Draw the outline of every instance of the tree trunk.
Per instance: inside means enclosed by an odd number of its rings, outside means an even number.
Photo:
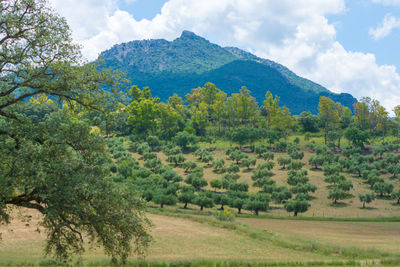
[[[186,202],[184,206],[184,209],[188,209],[187,208],[188,203]]]
[[[385,145],[385,131],[383,127],[382,143],[382,145]]]
[[[203,211],[203,206],[202,207],[201,205],[200,210]]]
[[[363,203],[363,209],[365,209],[365,200]]]
[[[224,205],[221,205],[220,210],[224,210]]]
[[[238,214],[241,214],[241,208],[238,208]],[[399,200],[400,202],[400,199]],[[399,204],[399,203],[398,202],[398,204]]]
[[[160,207],[163,208],[164,204],[162,203],[161,202]]]
[[[258,215],[258,210],[255,210],[255,215],[258,216],[259,214]]]
[[[294,211],[294,216],[297,216],[298,214],[298,212],[296,211]]]

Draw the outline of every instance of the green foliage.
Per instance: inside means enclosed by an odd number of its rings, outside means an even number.
[[[230,222],[234,221],[235,217],[234,213],[229,209],[225,209],[222,211],[217,211],[214,216],[219,220],[222,221],[226,221]]]
[[[286,202],[284,206],[285,210],[289,212],[294,212],[294,216],[297,216],[299,212],[302,213],[306,212],[308,209],[308,202],[305,200],[293,200]]]
[[[230,165],[225,168],[224,169],[225,172],[232,173],[238,173],[240,171],[239,166],[233,163],[230,164]]]
[[[329,190],[329,192],[328,199],[332,199],[334,202],[336,204],[338,200],[343,200],[349,198],[353,196],[349,193],[349,190],[353,187],[351,183],[351,181],[342,181],[337,184],[334,184]]]
[[[178,132],[176,136],[173,138],[174,142],[184,150],[187,150],[189,145],[192,145],[196,143],[196,136],[193,134],[192,134],[185,131],[181,132]]]
[[[208,182],[204,179],[202,174],[198,172],[193,172],[189,174],[188,173],[186,180],[185,178],[185,183],[192,185],[197,191],[201,189],[203,187],[208,185]]]
[[[47,1],[2,1],[0,14],[1,60],[0,76],[1,81],[0,92],[0,219],[4,224],[9,222],[9,205],[35,209],[41,214],[41,226],[45,228],[47,239],[45,252],[54,256],[60,261],[64,261],[83,252],[85,246],[83,237],[104,248],[106,254],[114,260],[125,261],[132,251],[141,252],[147,247],[151,238],[147,232],[148,222],[144,215],[145,203],[134,193],[112,180],[109,168],[111,161],[104,139],[99,136],[99,131],[92,128],[88,121],[80,120],[85,112],[97,110],[107,112],[117,109],[111,92],[116,92],[116,87],[123,86],[117,72],[113,75],[106,71],[99,72],[97,64],[82,64],[78,46],[74,45],[66,21],[47,6]],[[126,158],[126,154],[120,154],[118,158]],[[106,85],[110,90],[103,90]]]
[[[282,166],[282,169],[286,169],[286,165],[290,164],[292,161],[293,160],[289,157],[279,157],[277,160],[279,165]]]
[[[375,192],[380,194],[380,196],[384,196],[386,194],[390,195],[392,192],[394,187],[393,184],[389,183],[381,182],[377,182],[373,184],[373,189]]]
[[[181,153],[179,154],[173,155],[169,155],[167,159],[168,162],[174,163],[176,167],[181,164],[185,161],[185,158],[183,154]]]
[[[261,155],[261,157],[265,160],[269,160],[267,161],[272,160],[274,159],[274,153],[272,152],[266,152]]]
[[[200,192],[195,198],[193,201],[193,203],[200,207],[201,212],[203,209],[204,208],[211,208],[214,206],[214,202],[211,194],[208,193],[210,192]]]
[[[250,170],[250,166],[255,166],[256,164],[256,160],[257,162],[256,158],[246,158],[242,160],[241,165],[247,167],[248,169],[249,170]]]
[[[392,192],[391,197],[396,200],[396,204],[399,205],[400,203],[400,190],[399,190]]]
[[[321,155],[314,155],[312,156],[311,156],[309,160],[309,164],[314,166],[315,169],[319,169],[320,168],[318,167],[323,165],[325,161],[325,157]]]
[[[216,190],[217,189],[221,189],[222,187],[222,181],[219,179],[214,179],[210,181],[210,186]]]
[[[242,213],[241,212],[241,209],[244,207],[246,202],[248,198],[248,194],[247,193],[243,191],[233,190],[229,190],[228,193],[228,195],[230,199],[230,203],[229,205],[234,208],[237,208],[238,210],[238,214]]]
[[[194,199],[196,198],[195,192],[194,194],[195,188],[192,186],[183,186],[180,191],[180,193],[178,196],[179,201],[183,203],[184,203],[184,209],[186,209],[188,204],[190,203],[194,203]]]
[[[182,167],[185,171],[186,173],[190,172],[197,167],[197,164],[195,162],[191,161],[185,161],[182,166]]]
[[[225,160],[221,158],[222,159],[215,159],[214,158],[213,163],[212,165],[215,171],[220,171],[224,168],[225,162]]]
[[[255,146],[255,148],[254,152],[257,154],[258,154],[259,157],[262,157],[263,154],[267,152],[268,152],[268,148],[264,145],[260,144],[262,145]]]
[[[363,208],[365,208],[365,204],[367,203],[371,203],[375,198],[375,195],[372,193],[367,193],[365,194],[359,194],[359,198],[360,200],[363,204]]]
[[[318,118],[317,116],[312,114],[311,112],[303,111],[298,118],[298,120],[303,132],[309,132],[314,133],[319,131],[318,122]]]
[[[258,129],[249,127],[241,127],[236,129],[230,133],[230,136],[232,140],[240,145],[249,144],[253,143],[256,139],[260,137],[260,132]]]
[[[259,213],[259,211],[267,211],[269,207],[270,198],[268,194],[262,193],[257,193],[249,196],[249,198],[245,203],[244,208],[248,210],[253,211],[257,216]]]
[[[229,158],[232,160],[236,161],[236,165],[237,164],[239,165],[242,159],[248,158],[248,155],[243,152],[242,152],[239,150],[235,150],[229,154]]]
[[[344,135],[354,146],[359,147],[364,147],[364,145],[368,143],[369,136],[368,132],[361,130],[355,127],[350,127],[345,131]]]
[[[279,187],[275,187],[272,191],[271,198],[278,204],[283,202],[291,198],[292,196],[292,194],[287,187],[281,186]]]

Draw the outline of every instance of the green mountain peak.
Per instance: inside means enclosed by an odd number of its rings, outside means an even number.
[[[319,96],[327,96],[346,106],[351,107],[357,100],[349,94],[334,94],[322,86],[307,79],[300,77],[284,66],[271,60],[260,58],[250,53],[235,47],[224,47],[214,44],[190,31],[183,31],[180,37],[170,42],[164,39],[138,40],[115,45],[110,49],[101,53],[100,58],[104,58],[105,66],[125,71],[132,83],[141,87],[149,86],[153,94],[165,100],[175,92],[182,97],[192,89],[203,85],[207,82],[212,82],[219,88],[230,94],[238,91],[240,87],[247,86],[260,104],[263,100],[267,90],[281,97],[281,104],[286,105],[295,114],[304,111],[310,111],[316,114]]]

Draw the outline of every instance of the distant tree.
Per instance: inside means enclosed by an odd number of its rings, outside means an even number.
[[[272,152],[266,152],[262,154],[262,158],[265,160],[273,160],[274,158],[274,153]]]
[[[197,164],[195,162],[191,161],[186,161],[182,164],[184,165],[182,166],[186,173],[187,173],[196,168],[197,166]]]
[[[364,144],[368,143],[369,136],[368,132],[364,131],[361,130],[355,127],[349,127],[345,132],[344,134],[346,138],[347,139],[355,146],[360,147],[364,147]]]
[[[379,193],[381,197],[385,194],[386,194],[390,195],[392,192],[394,187],[393,184],[384,182],[378,182],[373,185],[373,190],[377,193]]]
[[[207,180],[204,179],[201,173],[195,172],[191,172],[193,173],[188,174],[186,179],[185,180],[186,183],[191,185],[198,191],[203,187],[208,185],[208,184]]]
[[[187,209],[187,205],[190,203],[193,203],[196,196],[194,193],[195,189],[193,186],[183,186],[180,191],[180,193],[178,196],[179,201],[183,203],[184,203],[184,209]]]
[[[218,205],[221,205],[220,210],[224,210],[224,206],[229,204],[230,202],[230,198],[225,194],[220,194],[218,193],[213,195],[214,203]]]
[[[365,207],[365,205],[366,203],[370,203],[375,199],[375,195],[372,193],[367,193],[365,194],[359,194],[359,198],[362,203],[363,203],[363,210]]]
[[[318,116],[313,115],[311,112],[309,112],[305,111],[301,113],[298,119],[299,123],[300,124],[303,131],[306,132],[310,132],[315,133],[319,131],[318,122]]]
[[[193,202],[195,204],[200,207],[200,210],[203,211],[203,208],[211,208],[214,206],[214,202],[212,196],[212,195],[207,192],[200,192],[196,197]]]
[[[181,132],[178,132],[174,138],[175,143],[179,146],[184,150],[188,150],[188,146],[192,144],[195,144],[196,140],[196,136],[192,134],[185,131]]]
[[[162,189],[157,189],[153,195],[153,202],[157,204],[160,204],[160,207],[163,208],[165,204],[166,205],[175,205],[177,201],[176,191],[175,190],[177,189],[172,190],[169,188],[164,188]]]
[[[322,123],[325,130],[324,138],[325,140],[325,144],[327,144],[327,138],[330,130],[334,129],[339,121],[339,108],[338,103],[336,103],[331,99],[328,97],[321,96],[319,102],[319,115]]]
[[[239,165],[242,159],[249,157],[244,153],[238,150],[234,150],[231,154],[230,152],[229,158],[232,160],[236,161],[236,164]]]
[[[289,212],[294,212],[294,216],[297,216],[299,212],[302,213],[306,212],[308,209],[308,202],[305,200],[298,200],[294,199],[296,200],[292,200],[285,203],[284,206],[285,210]]]
[[[321,155],[313,155],[315,156],[311,156],[309,160],[309,164],[314,166],[315,169],[319,169],[318,167],[323,165],[325,161],[325,157]]]
[[[181,153],[179,154],[173,155],[169,155],[167,159],[167,161],[175,164],[175,167],[177,167],[177,166],[185,161],[185,158],[183,154]]]
[[[221,171],[225,164],[225,160],[221,158],[222,159],[214,159],[213,161],[213,165],[212,165],[215,171]]]
[[[291,159],[290,157],[279,157],[277,160],[279,165],[282,166],[282,169],[286,169],[286,165],[290,164],[292,160]]]
[[[262,193],[255,193],[257,194],[252,194],[246,202],[244,208],[248,210],[253,211],[257,216],[259,213],[259,211],[264,211],[268,210],[269,206],[270,198],[268,194]]]
[[[239,166],[233,163],[232,163],[224,169],[226,172],[231,173],[238,173],[240,171]]]
[[[400,203],[400,190],[398,190],[393,192],[392,193],[391,195],[393,200],[394,199],[398,202],[395,204],[399,205]]]
[[[222,187],[222,181],[219,179],[214,179],[210,181],[210,186],[215,189],[216,192],[216,189],[221,189]]]
[[[255,166],[256,164],[256,159],[254,158],[247,158],[243,159],[241,164],[246,167],[247,167],[248,170],[250,170],[250,166]]]
[[[248,194],[246,192],[233,190],[229,190],[228,192],[228,196],[230,199],[230,203],[229,205],[233,208],[237,208],[238,210],[238,214],[241,214],[241,210],[245,205],[246,202],[248,198]]]
[[[350,198],[352,196],[349,192],[352,187],[353,187],[351,181],[342,181],[337,184],[333,185],[329,190],[329,192],[328,199],[332,199],[334,202],[334,204],[336,204],[338,200],[342,200]]]
[[[282,203],[282,202],[287,200],[291,198],[292,196],[292,194],[287,187],[281,186],[279,187],[275,187],[272,191],[271,198],[278,203]]]

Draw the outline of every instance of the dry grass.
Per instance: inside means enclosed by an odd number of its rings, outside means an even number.
[[[148,252],[147,259],[168,261],[179,260],[211,259],[248,260],[259,260],[275,262],[284,261],[291,261],[332,260],[332,257],[325,256],[313,253],[297,251],[277,246],[266,240],[260,240],[251,238],[245,235],[241,235],[231,230],[222,229],[186,219],[149,214],[148,216],[154,225],[151,231],[154,240]],[[36,230],[41,217],[37,212],[21,208],[20,212],[26,216],[32,216],[29,223],[23,220],[13,212],[15,219],[8,225],[0,228],[4,238],[0,244],[0,263],[13,262],[39,262],[44,258],[42,254],[46,236],[42,230],[39,234]],[[107,258],[100,249],[93,249],[89,248],[83,257],[84,261],[99,261]]]
[[[285,238],[294,239],[299,238],[316,241],[321,243],[345,247],[354,247],[366,249],[377,249],[386,252],[400,254],[400,244],[398,240],[400,233],[400,223],[394,222],[344,222],[315,221],[265,219],[242,218],[238,220],[258,229],[267,229],[277,233]]]

